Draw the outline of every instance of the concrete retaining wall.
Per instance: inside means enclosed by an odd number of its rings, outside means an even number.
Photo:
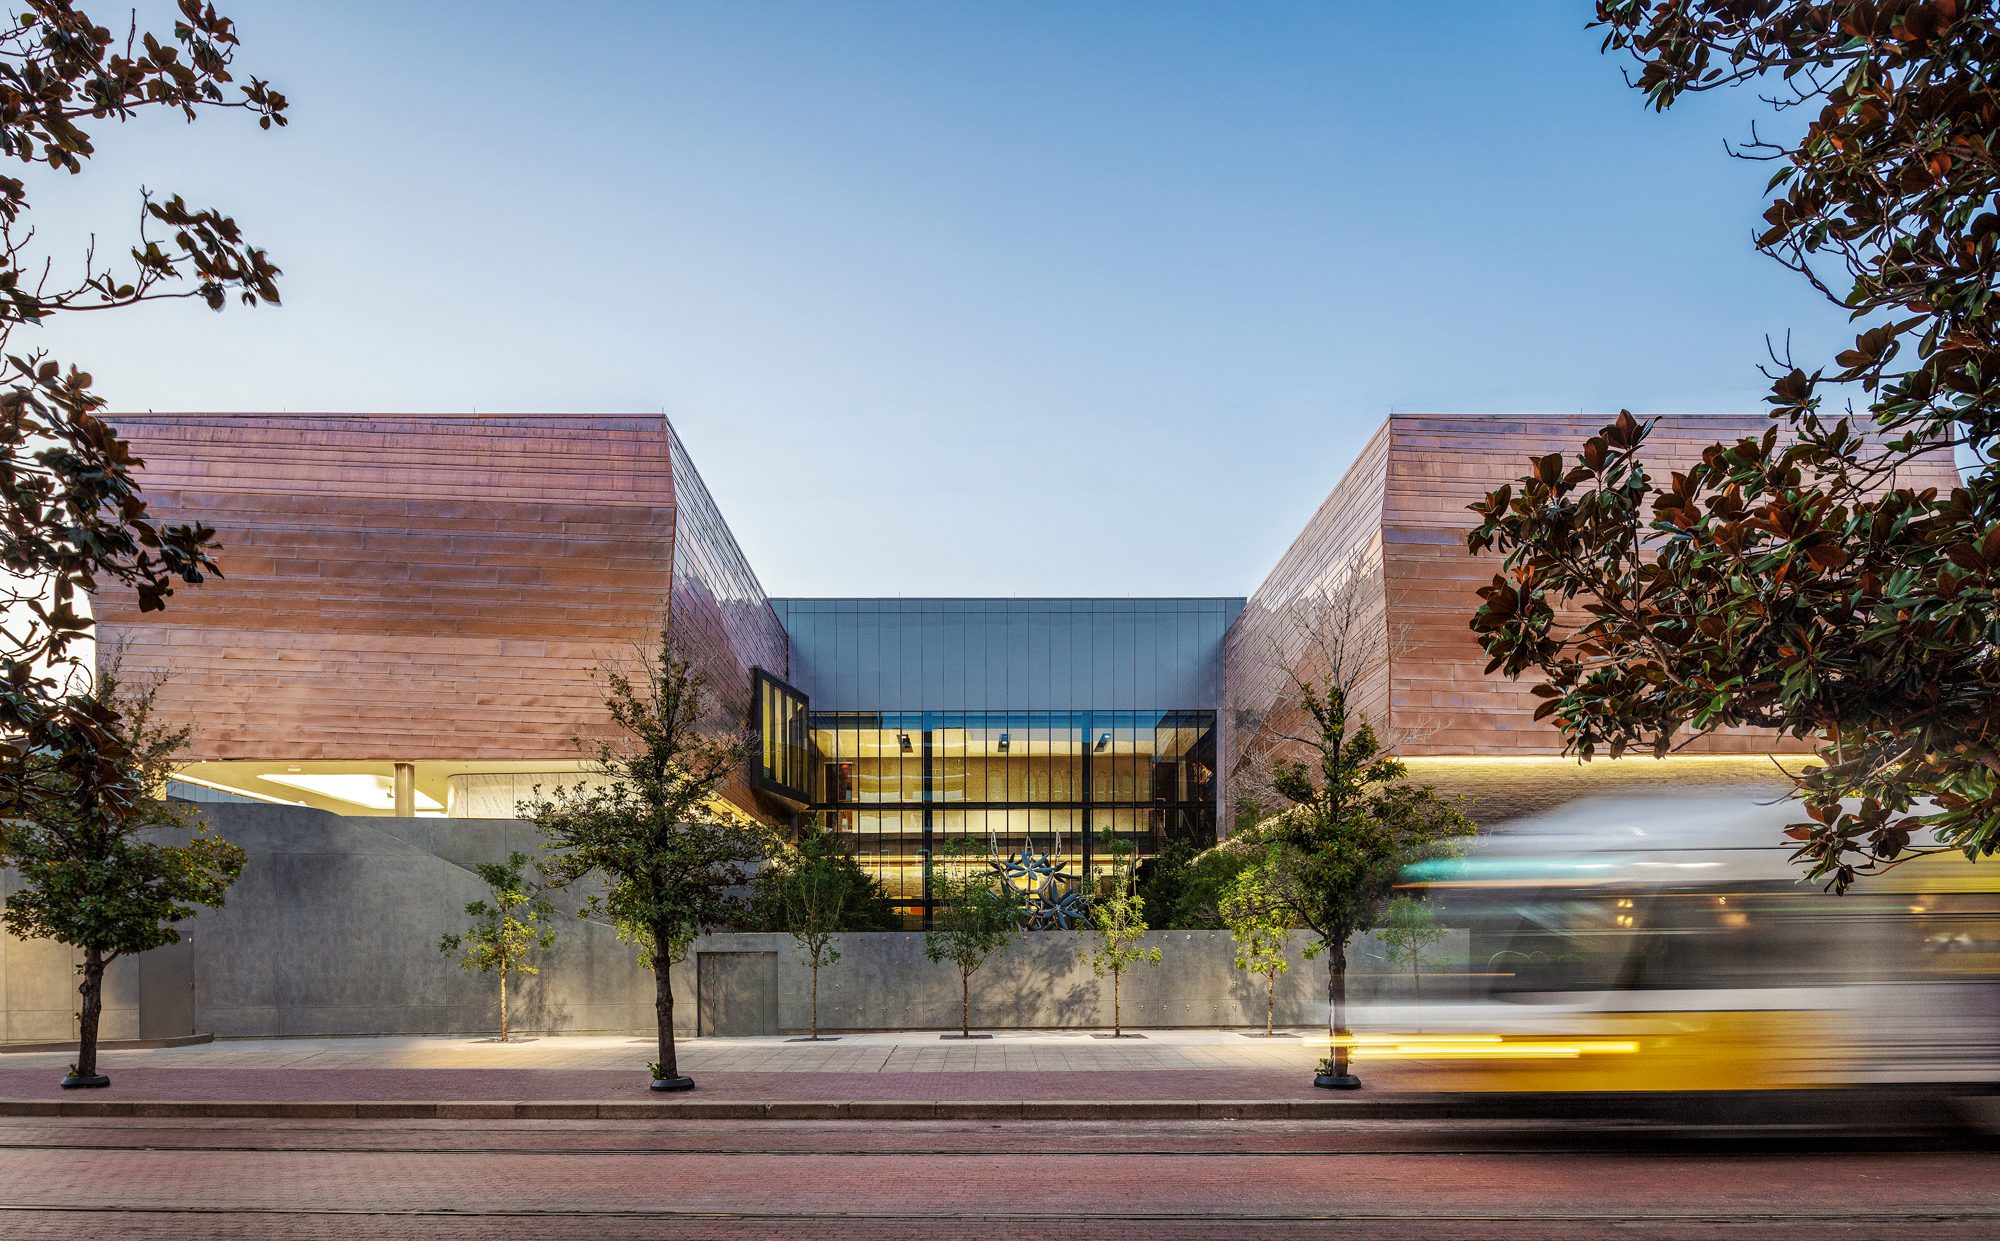
[[[204,912],[185,926],[185,946],[114,966],[108,985],[105,1038],[166,1036],[185,1023],[223,1037],[485,1032],[498,1026],[494,981],[462,970],[437,948],[440,935],[465,928],[464,905],[486,894],[471,866],[540,844],[529,825],[510,820],[345,818],[310,809],[259,805],[206,807],[219,833],[246,848],[250,861],[222,910]],[[653,1024],[653,983],[607,924],[568,918],[536,976],[516,979],[511,1009],[517,1029],[554,1032],[642,1032]],[[840,961],[820,974],[820,1024],[825,1029],[952,1028],[960,1018],[956,970],[927,961],[918,933],[870,933],[842,937]],[[1105,1026],[1111,1019],[1110,982],[1094,977],[1081,957],[1089,937],[1076,932],[1025,933],[973,976],[972,1020],[989,1028]],[[1148,937],[1163,952],[1163,964],[1137,966],[1124,981],[1123,1020],[1134,1027],[1262,1024],[1262,984],[1231,968],[1231,941],[1224,931],[1162,931]],[[75,984],[71,954],[57,945],[0,941],[0,987],[6,1041],[68,1038],[74,1034]],[[758,997],[783,1031],[807,1027],[809,976],[795,942],[784,934],[719,934],[703,937],[675,972],[677,1024],[685,1035],[699,1032],[701,957],[721,953],[774,953],[776,970],[750,975],[776,994]],[[1292,968],[1277,987],[1279,1022],[1306,1025],[1325,1020],[1325,963],[1304,961],[1295,946]],[[1408,985],[1383,969],[1379,945],[1367,938],[1351,949],[1352,997],[1361,1001]],[[710,1022],[744,1011],[741,981],[725,1004],[711,1002]],[[1458,932],[1439,945],[1442,955],[1463,957],[1465,937]]]
[[[927,960],[921,933],[869,933],[839,937],[840,961],[820,972],[820,1027],[832,1030],[957,1028],[960,1021],[960,984],[956,968]],[[1082,932],[1026,933],[988,960],[971,978],[971,1023],[986,1028],[1109,1027],[1112,1023],[1112,983],[1096,977],[1083,957],[1094,937]],[[1262,1025],[1265,1013],[1264,983],[1233,968],[1231,937],[1222,931],[1157,931],[1148,933],[1145,945],[1162,949],[1162,963],[1134,965],[1120,986],[1123,1024],[1135,1027]],[[788,934],[717,934],[699,940],[693,953],[767,951],[777,954],[777,1020],[782,1031],[793,1032],[808,1028],[810,980],[804,957]],[[1279,978],[1274,995],[1277,1023],[1295,1025],[1323,1024],[1327,1014],[1325,960],[1305,961],[1303,936],[1292,946],[1290,970]],[[1349,948],[1350,998],[1357,1002],[1409,994],[1407,978],[1386,972],[1378,942],[1366,936]],[[1463,955],[1467,936],[1460,930],[1434,947],[1438,956]],[[1433,982],[1426,990],[1441,998],[1444,989]]]

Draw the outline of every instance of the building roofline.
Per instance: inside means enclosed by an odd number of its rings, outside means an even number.
[[[523,419],[588,421],[593,420],[646,420],[671,421],[669,415],[656,411],[612,412],[457,411],[447,412],[417,411],[317,411],[307,410],[155,411],[106,410],[99,416],[122,420],[207,418],[212,419],[356,419],[513,420]]]

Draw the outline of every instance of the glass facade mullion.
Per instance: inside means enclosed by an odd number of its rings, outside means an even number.
[[[933,851],[964,835],[1008,853],[1028,847],[1057,856],[1083,877],[1102,852],[1107,834],[1132,841],[1146,859],[1171,839],[1188,838],[1204,844],[1214,841],[1213,711],[1035,712],[814,713],[806,748],[817,757],[816,803],[836,829],[856,835],[856,856],[883,881],[909,925],[923,926],[929,917],[928,879]]]

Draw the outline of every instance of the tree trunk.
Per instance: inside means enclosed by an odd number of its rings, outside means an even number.
[[[670,975],[671,963],[664,948],[668,941],[664,928],[655,932],[653,960],[656,988],[655,1004],[658,1038],[658,1060],[661,1078],[680,1078],[677,1065],[674,1026],[674,999]]]
[[[1272,1037],[1274,1030],[1274,1004],[1275,972],[1269,972],[1267,976],[1267,1016],[1266,1033],[1267,1037]]]
[[[1351,1032],[1347,1029],[1346,973],[1345,944],[1329,946],[1328,987],[1330,1023],[1330,1033],[1333,1046],[1334,1076],[1349,1076]]]
[[[1120,986],[1123,973],[1115,968],[1112,972],[1114,984],[1114,1038],[1122,1037],[1122,1007]]]
[[[813,956],[810,962],[810,1001],[809,1008],[810,1040],[816,1042],[819,1038],[817,1020],[817,977],[819,969],[819,957]]]
[[[969,1039],[969,983],[970,971],[961,970],[962,994],[962,1037]]]
[[[1423,1021],[1421,1011],[1421,955],[1413,959],[1413,1000],[1417,1010],[1417,1029],[1421,1034]]]
[[[75,1072],[78,1077],[87,1078],[97,1076],[97,1047],[102,1007],[102,981],[106,963],[101,949],[85,948],[82,981],[79,988],[81,1003],[79,1026],[79,1051]]]
[[[507,982],[508,969],[504,959],[499,967],[500,1005],[499,1013],[500,1017],[499,1042],[506,1043],[509,1037]]]

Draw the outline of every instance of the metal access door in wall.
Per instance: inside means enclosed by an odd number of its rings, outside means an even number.
[[[753,952],[697,952],[697,1001],[698,1034],[705,1036],[745,1036],[777,1034],[777,954],[771,951]]]

